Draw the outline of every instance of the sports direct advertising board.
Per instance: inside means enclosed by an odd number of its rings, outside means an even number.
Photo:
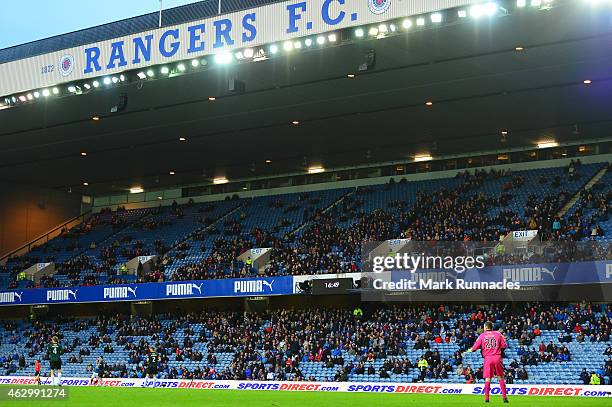
[[[211,390],[230,390],[289,391],[332,392],[365,393],[431,394],[476,395],[484,395],[484,384],[398,383],[348,382],[310,382],[246,381],[159,379],[154,382],[150,380],[140,379],[103,379],[101,384],[86,378],[62,378],[62,384],[68,386],[97,386],[137,388],[147,387],[154,388],[192,389]],[[594,397],[612,397],[612,386],[608,385],[523,385],[507,385],[508,396],[571,396]],[[0,385],[36,385],[34,377],[13,376],[0,376]],[[491,395],[499,395],[501,391],[497,384],[493,384],[491,388]],[[50,378],[41,378],[44,385],[50,384]]]
[[[0,65],[0,96],[101,76],[154,65],[198,57],[313,35],[344,28],[368,24],[482,2],[482,0],[316,0],[300,1],[292,0],[207,18],[190,22],[76,47],[6,63]]]

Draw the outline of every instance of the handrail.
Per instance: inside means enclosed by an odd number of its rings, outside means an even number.
[[[54,238],[60,235],[62,230],[66,227],[71,228],[83,222],[85,218],[92,214],[90,210],[73,218],[72,218],[58,226],[34,239],[14,250],[0,257],[0,265],[5,265],[9,258],[25,254],[31,250],[32,246],[37,245],[41,240],[46,239],[45,243]]]

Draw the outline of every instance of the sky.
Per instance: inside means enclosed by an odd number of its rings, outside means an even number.
[[[159,10],[159,0],[0,0],[0,49],[86,28],[152,12]],[[197,2],[199,0],[163,0],[164,9]]]

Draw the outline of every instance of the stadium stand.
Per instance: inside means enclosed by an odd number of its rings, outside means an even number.
[[[116,276],[120,266],[138,255],[160,255],[150,273],[139,277],[140,281],[170,281],[262,275],[289,275],[355,272],[359,269],[362,242],[400,238],[424,240],[495,242],[512,230],[539,230],[543,239],[566,241],[589,240],[607,241],[612,225],[607,215],[610,204],[610,171],[587,191],[586,186],[607,164],[582,164],[577,160],[564,167],[519,171],[480,170],[460,172],[453,178],[407,182],[402,181],[353,189],[333,189],[320,191],[221,201],[211,204],[174,204],[170,207],[97,214],[86,224],[73,229],[24,257],[11,260],[7,265],[11,275],[11,287],[16,286],[18,272],[38,261],[55,261],[60,270],[54,278],[42,281],[46,287],[134,281],[134,276]],[[247,249],[273,247],[270,264],[261,273],[236,259]],[[561,219],[558,214],[565,205],[577,194],[579,199]]]
[[[584,382],[583,371],[600,375],[603,383],[610,383],[612,376],[611,306],[598,304],[535,304],[510,304],[435,306],[373,306],[360,315],[349,309],[287,309],[257,313],[204,311],[200,314],[176,314],[145,318],[118,316],[54,321],[4,322],[0,334],[0,365],[6,375],[32,375],[35,359],[44,359],[46,346],[51,336],[58,335],[67,351],[64,357],[64,375],[76,377],[88,377],[97,358],[101,355],[105,360],[104,377],[144,377],[143,360],[151,344],[163,358],[159,377],[221,379],[414,382],[445,383],[482,382],[482,357],[478,354],[462,354],[474,341],[484,321],[490,320],[508,336],[508,348],[505,355],[508,381],[512,383],[579,384]]]
[[[612,232],[612,222],[609,217],[610,205],[612,201],[612,171],[607,170],[600,180],[588,189],[583,189],[577,202],[571,207],[566,216],[567,222],[567,227],[582,235],[584,239],[590,238],[596,240],[606,240],[606,236],[610,236]]]
[[[12,281],[10,287],[17,287],[17,274],[31,265],[40,262],[47,262],[52,261],[62,265],[79,256],[88,249],[102,242],[137,220],[148,215],[150,211],[146,209],[125,210],[120,207],[114,212],[104,210],[94,215],[87,221],[69,230],[65,230],[62,235],[34,249],[24,256],[17,258],[10,258],[6,266],[11,276]],[[23,279],[19,284],[26,286],[31,282]]]

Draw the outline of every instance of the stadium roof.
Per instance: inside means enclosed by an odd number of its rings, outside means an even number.
[[[539,141],[551,139],[561,142],[610,139],[612,116],[608,101],[612,85],[612,57],[607,52],[612,34],[609,9],[591,9],[578,2],[566,2],[547,11],[513,13],[493,20],[470,21],[379,40],[365,39],[346,45],[292,54],[265,61],[211,68],[207,71],[119,88],[108,88],[91,94],[45,101],[0,112],[0,179],[55,188],[72,187],[76,192],[84,181],[89,183],[85,193],[107,193],[141,185],[147,188],[210,182],[210,177],[223,175],[231,179],[304,171],[304,158],[329,168],[384,161],[405,160],[423,151],[443,155],[533,146]],[[377,50],[377,68],[349,79],[370,49]],[[228,80],[237,77],[247,82],[247,93],[238,96],[227,91]],[[128,107],[123,113],[109,114],[121,94],[128,95]],[[506,144],[500,141],[500,131],[509,131]]]
[[[102,41],[158,28],[159,22],[159,13],[155,12],[73,32],[10,47],[0,50],[0,64],[60,50]],[[170,26],[200,19],[218,14],[218,0],[205,0],[199,2],[163,10],[162,17],[162,27]],[[222,14],[256,7],[284,0],[222,0],[221,5]]]

